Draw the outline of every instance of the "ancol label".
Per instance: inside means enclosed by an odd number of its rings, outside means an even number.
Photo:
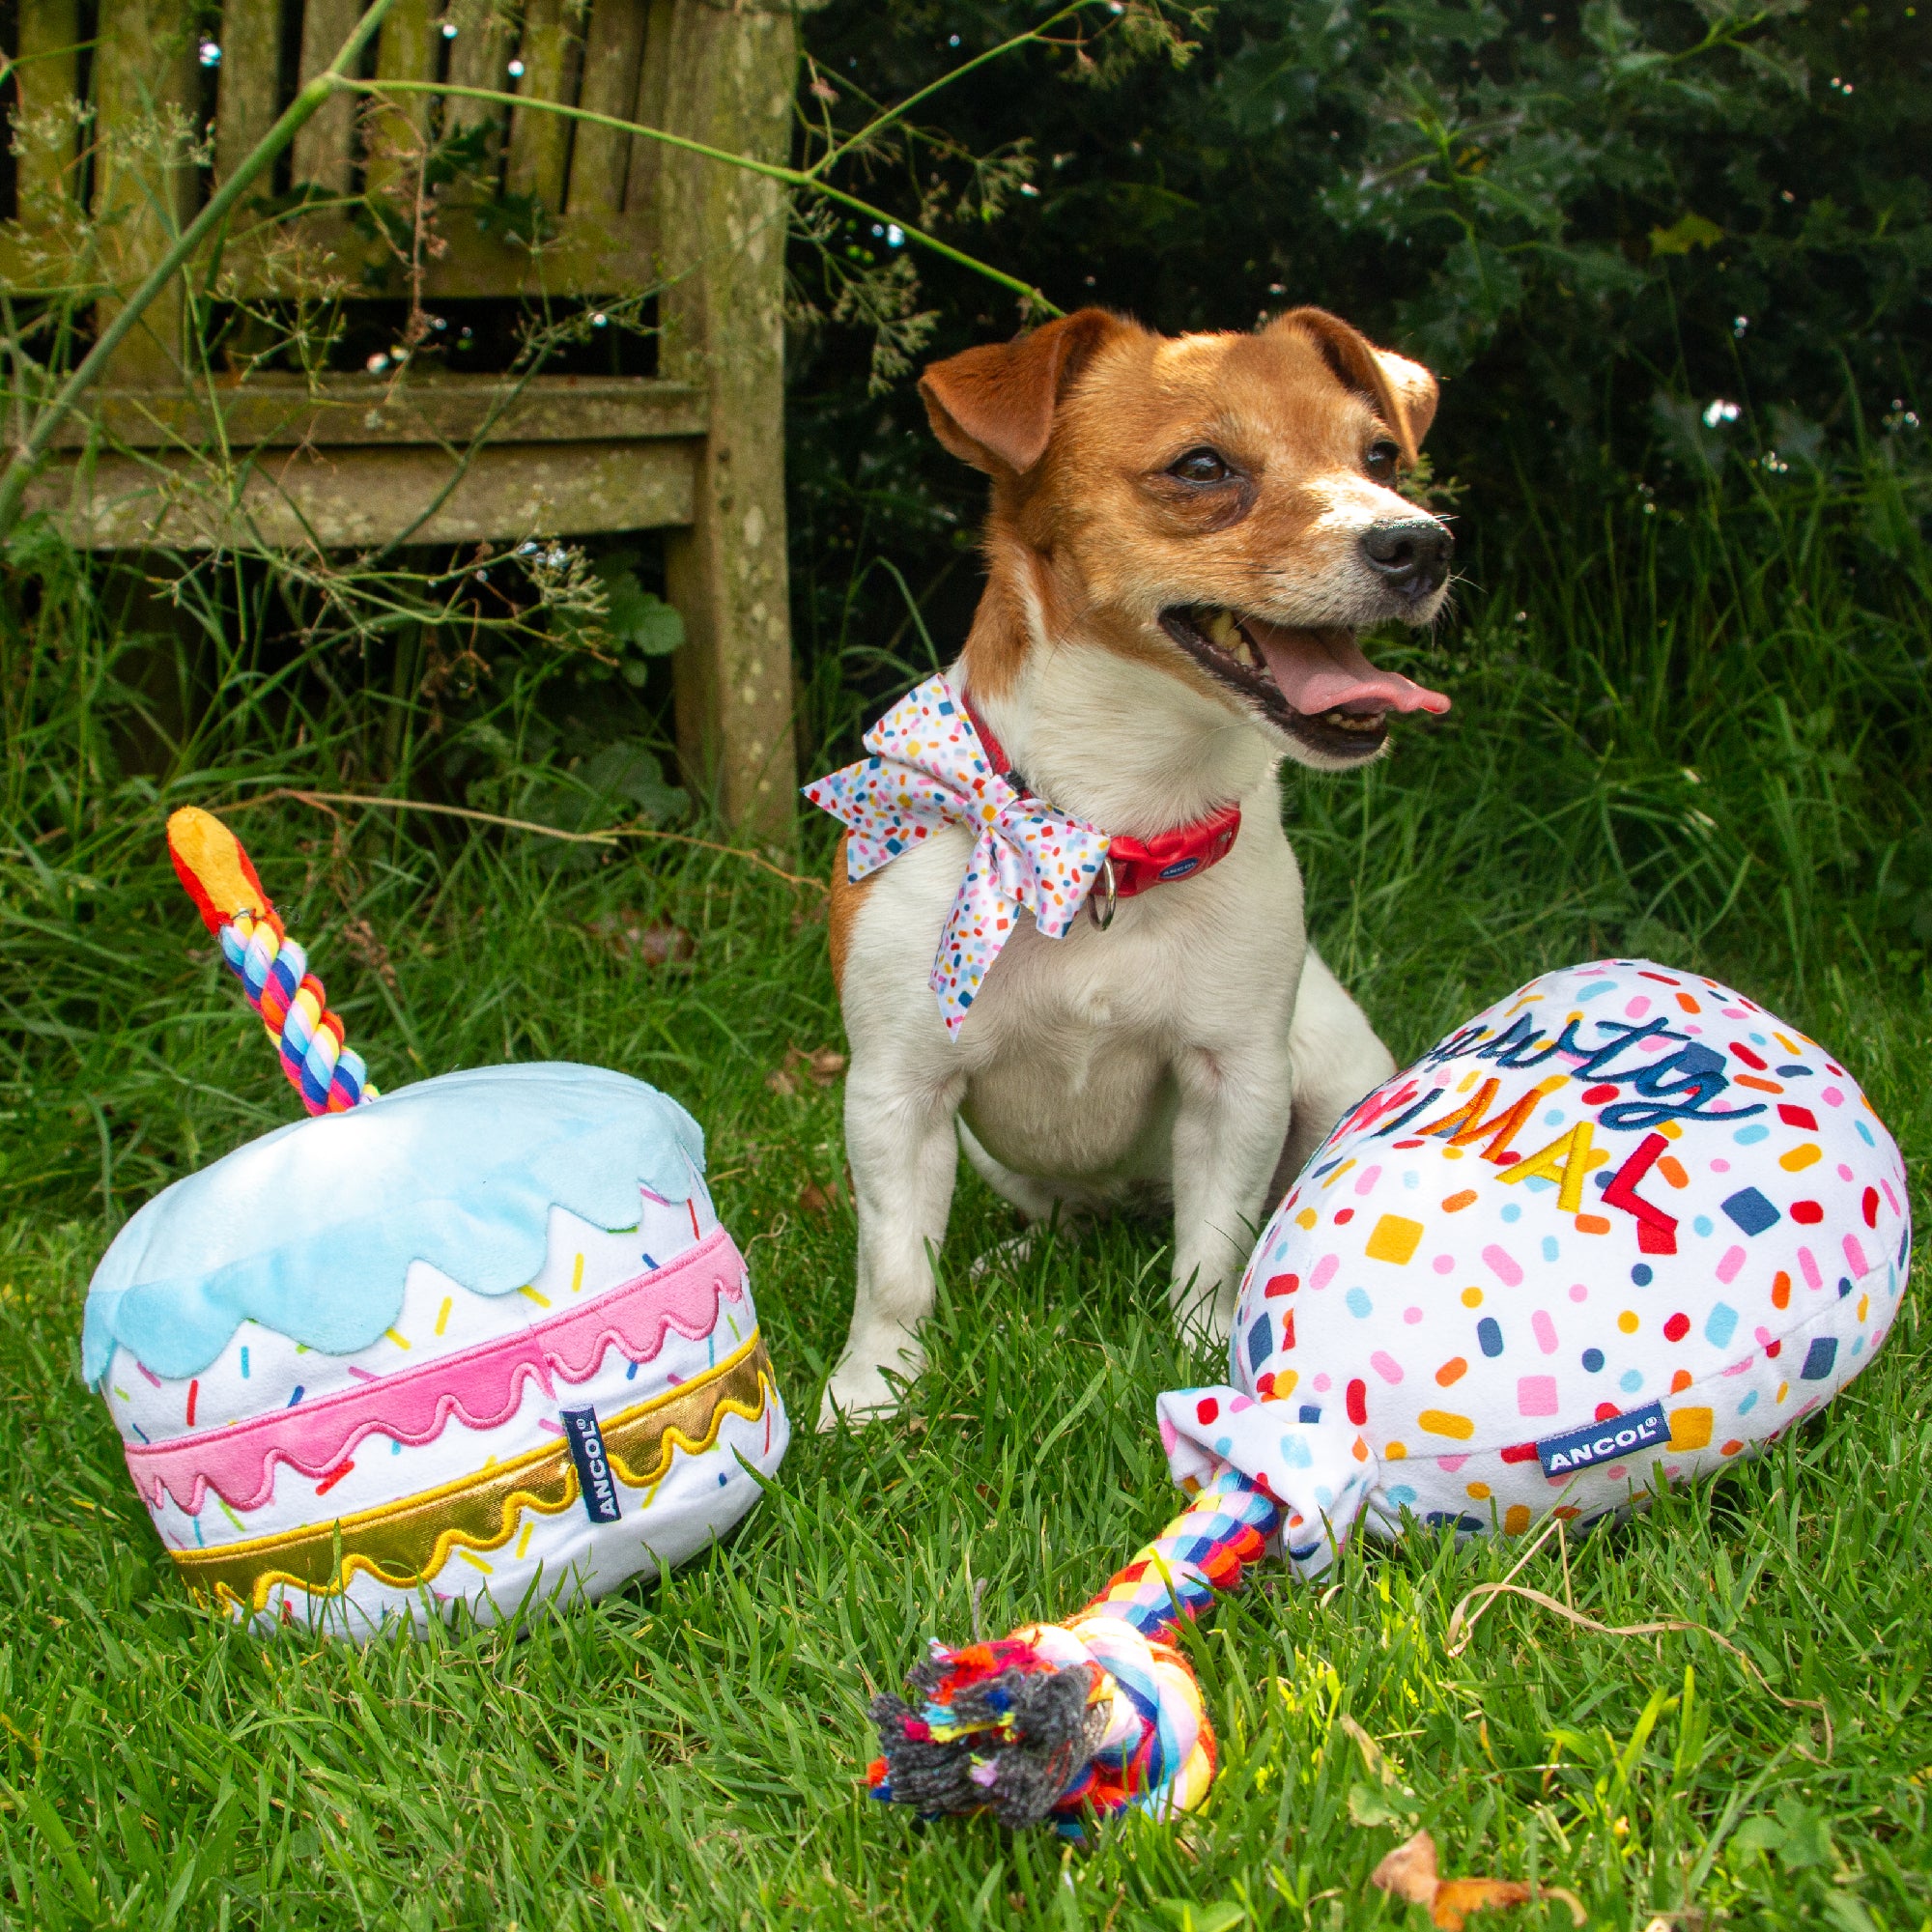
[[[560,1409],[559,1413],[569,1449],[578,1473],[586,1515],[593,1523],[618,1521],[620,1518],[616,1482],[611,1471],[594,1408]]]
[[[1551,1476],[1569,1473],[1664,1444],[1669,1438],[1668,1427],[1661,1404],[1653,1403],[1644,1407],[1538,1441],[1535,1445],[1545,1475]]]

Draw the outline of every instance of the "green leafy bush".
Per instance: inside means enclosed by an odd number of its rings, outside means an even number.
[[[1193,32],[1191,61],[1146,60],[1070,87],[1086,57],[1031,50],[972,74],[928,107],[963,150],[1029,160],[1031,177],[988,225],[972,206],[948,233],[1040,286],[1061,306],[1098,300],[1167,330],[1242,327],[1291,301],[1318,301],[1428,361],[1449,380],[1434,444],[1438,469],[1465,484],[1463,539],[1492,582],[1524,555],[1530,509],[1554,516],[1587,549],[1604,506],[1643,491],[1686,498],[1737,462],[1775,478],[1869,454],[1922,480],[1918,397],[1931,343],[1932,188],[1912,156],[1932,153],[1932,36],[1915,7],[1675,0],[1231,0]],[[899,588],[874,572],[854,598],[849,578],[878,551],[895,558],[943,640],[961,636],[975,575],[959,563],[977,515],[978,486],[929,445],[910,388],[869,401],[863,345],[818,330],[799,341],[795,431],[802,632],[819,647],[905,632]],[[837,3],[806,26],[816,62],[855,120],[871,99],[899,99],[1038,14],[1023,6]],[[935,355],[1013,330],[1014,301],[959,270],[920,261]],[[904,204],[945,213],[944,156],[913,149],[897,166]],[[853,223],[848,247],[889,258],[892,238]],[[1922,518],[1923,481],[1885,500]],[[874,197],[895,192],[882,161]]]

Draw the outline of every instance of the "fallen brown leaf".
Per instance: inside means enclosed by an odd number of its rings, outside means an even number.
[[[794,1045],[788,1047],[781,1066],[768,1075],[766,1085],[771,1092],[787,1096],[797,1094],[806,1080],[820,1088],[830,1087],[844,1071],[848,1063],[845,1055],[831,1046],[821,1047],[808,1053]]]
[[[1389,1854],[1378,1864],[1371,1876],[1371,1884],[1412,1903],[1432,1905],[1439,1886],[1436,1853],[1431,1833],[1422,1829]]]
[[[1468,1913],[1488,1908],[1514,1906],[1527,1902],[1531,1896],[1530,1888],[1521,1882],[1465,1878],[1446,1881],[1439,1885],[1431,1907],[1433,1924],[1446,1932],[1462,1932]]]
[[[819,1218],[826,1218],[838,1204],[839,1198],[838,1183],[835,1179],[830,1188],[822,1186],[815,1180],[809,1180],[798,1195],[798,1207],[802,1212]]]
[[[1429,1907],[1433,1924],[1446,1932],[1462,1932],[1468,1915],[1479,1910],[1516,1906],[1545,1897],[1558,1899],[1568,1907],[1577,1925],[1583,1924],[1586,1915],[1576,1894],[1562,1888],[1533,1888],[1522,1882],[1481,1878],[1440,1879],[1433,1836],[1424,1829],[1386,1856],[1370,1875],[1372,1884],[1407,1901]]]
[[[690,932],[665,920],[647,920],[630,909],[600,915],[590,923],[589,930],[614,952],[650,966],[689,962],[695,955],[695,942]]]

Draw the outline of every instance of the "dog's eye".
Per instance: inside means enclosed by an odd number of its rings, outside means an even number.
[[[1204,446],[1188,451],[1169,467],[1168,473],[1187,483],[1201,485],[1216,484],[1228,480],[1234,473],[1232,468],[1219,453],[1210,447]]]
[[[1367,471],[1372,480],[1387,485],[1395,480],[1401,451],[1392,440],[1381,439],[1371,445],[1364,459]]]

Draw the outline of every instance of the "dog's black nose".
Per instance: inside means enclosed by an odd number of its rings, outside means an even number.
[[[1446,526],[1433,520],[1418,519],[1376,524],[1361,538],[1362,551],[1375,570],[1393,586],[1410,595],[1419,595],[1438,589],[1447,577],[1454,540]]]

